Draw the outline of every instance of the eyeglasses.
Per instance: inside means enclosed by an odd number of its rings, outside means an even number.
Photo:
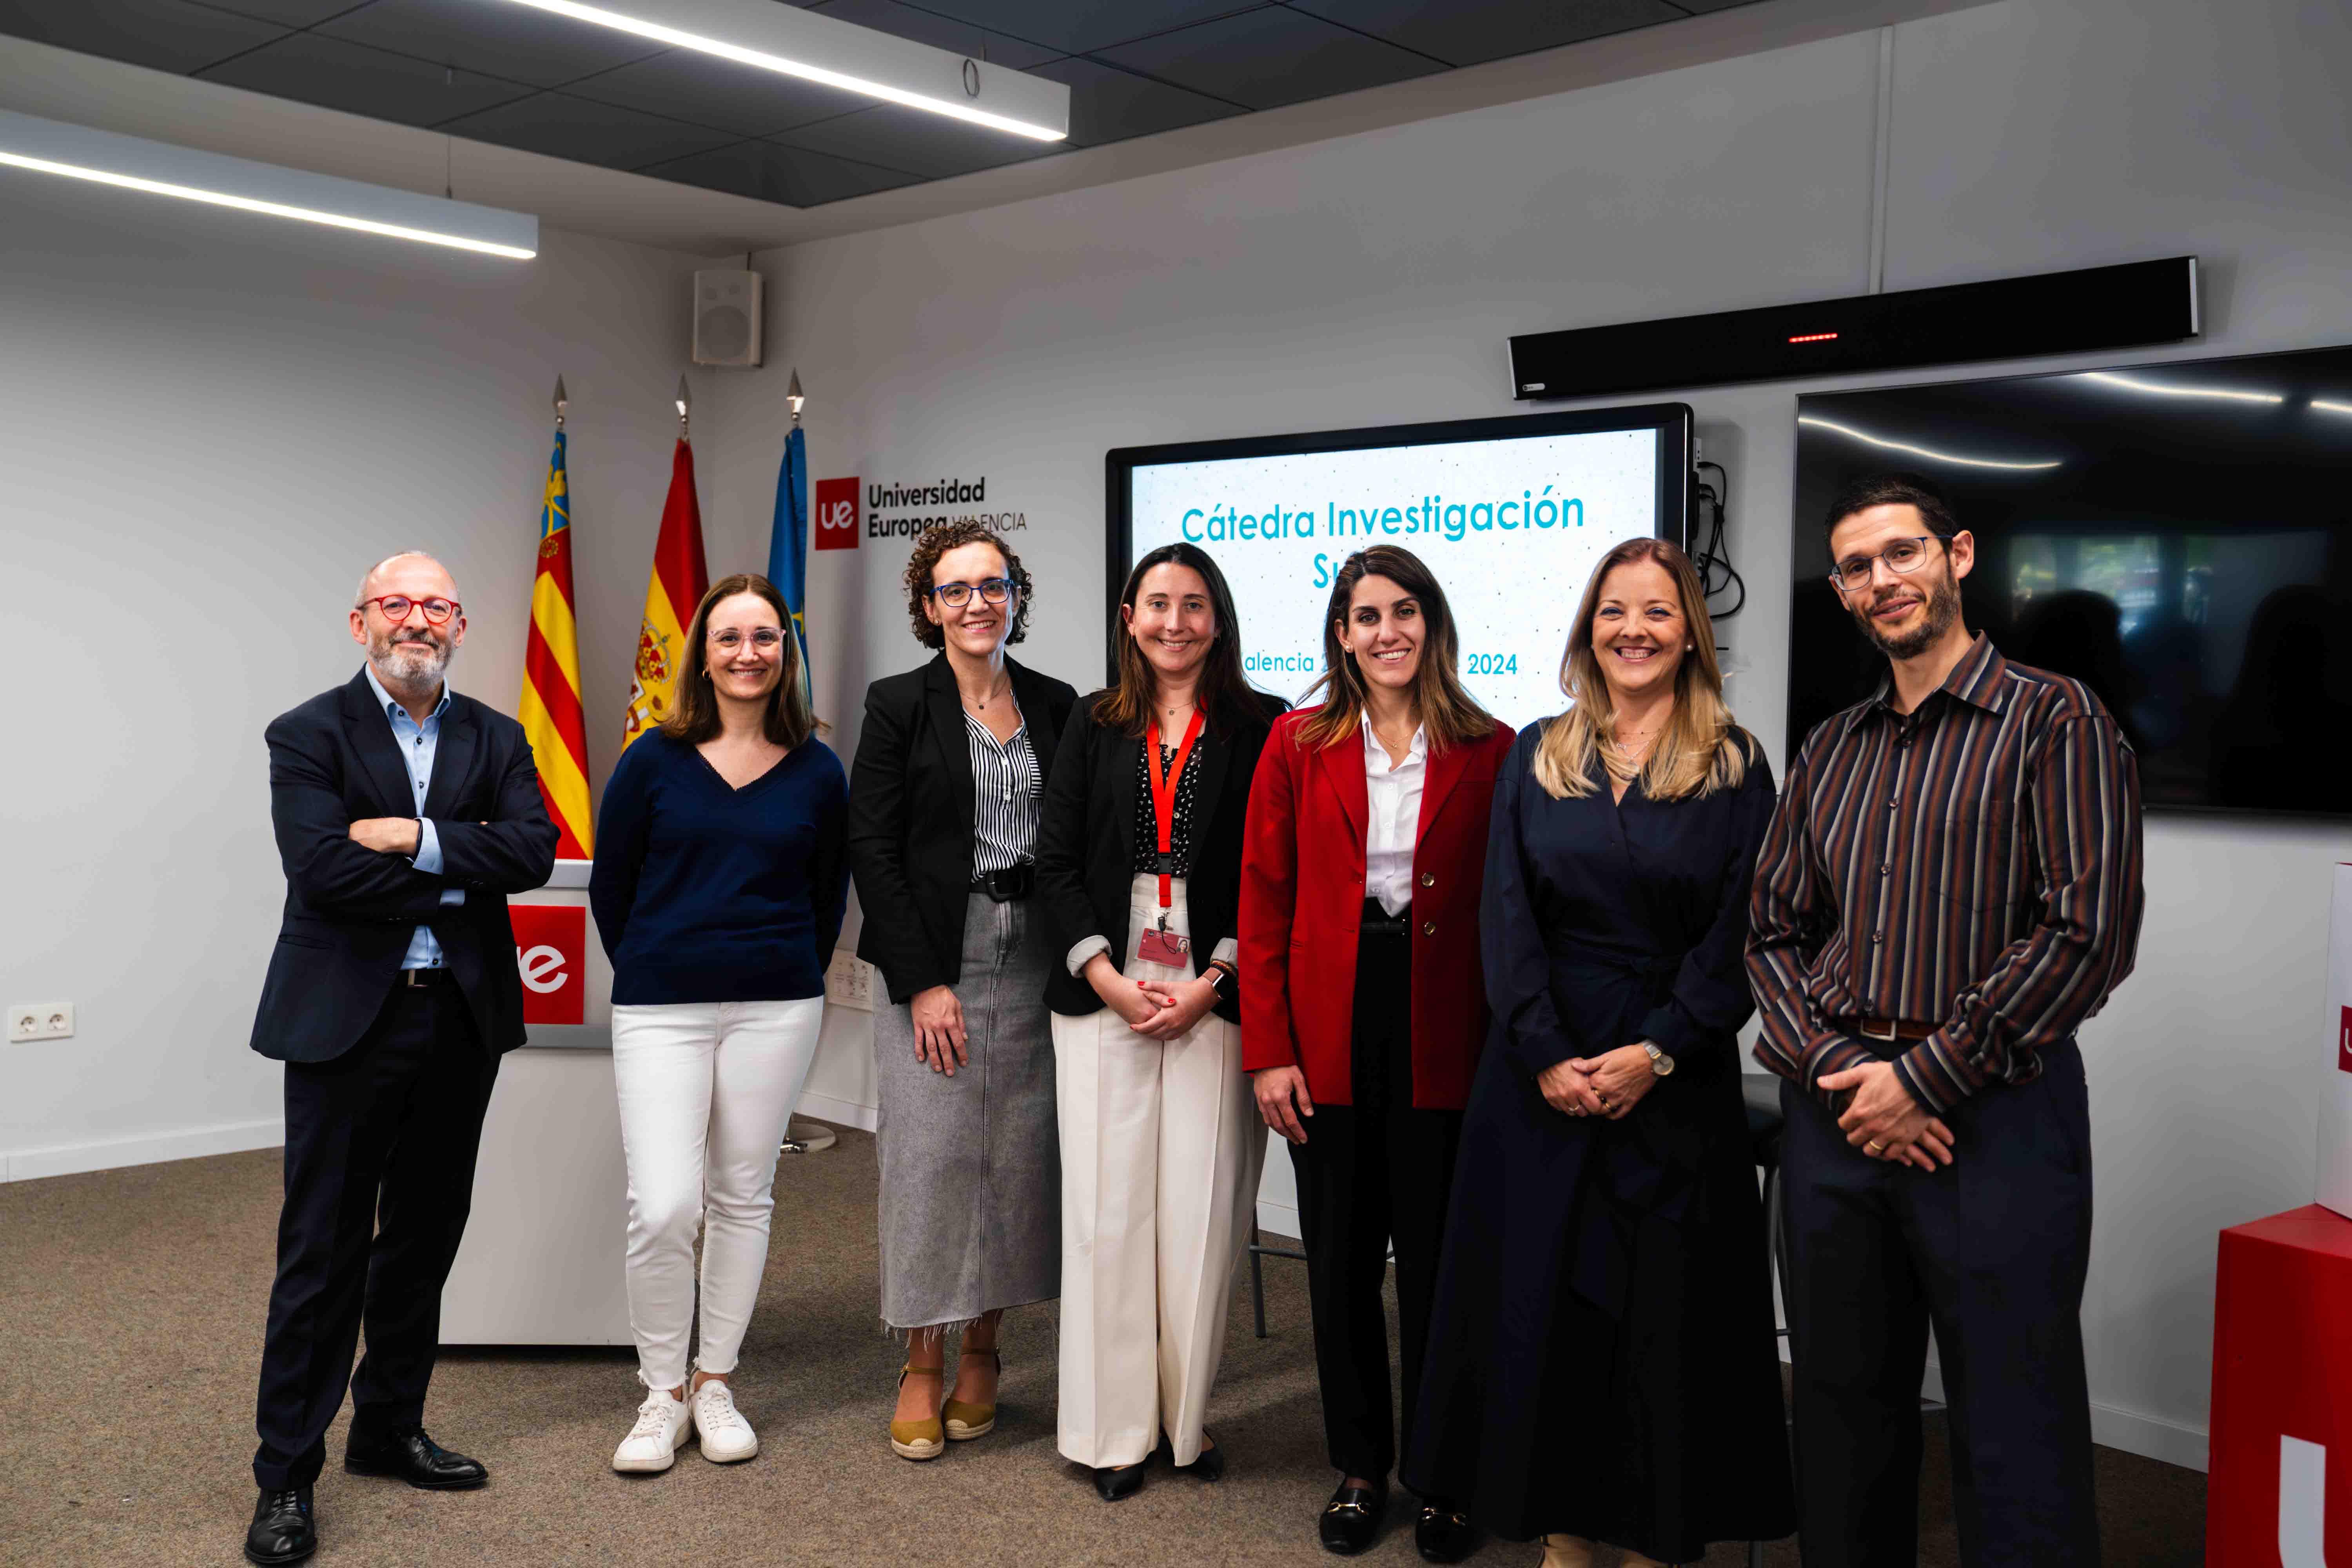
[[[1005,578],[989,578],[975,584],[958,582],[940,584],[928,591],[949,607],[960,608],[966,605],[975,591],[987,605],[1001,605],[1007,603],[1015,592],[1015,585]]]
[[[387,621],[396,624],[405,621],[413,608],[422,608],[427,622],[437,626],[462,614],[459,602],[437,597],[417,600],[398,594],[361,600],[357,607],[362,609],[371,605],[376,605]]]
[[[777,628],[762,627],[753,631],[750,639],[752,648],[762,654],[774,653],[782,645],[782,634]],[[708,640],[711,646],[729,655],[735,653],[743,644],[741,634],[730,628],[710,634]]]
[[[1882,560],[1895,575],[1915,573],[1929,557],[1928,545],[1943,536],[1929,535],[1898,538],[1874,555],[1858,555],[1839,563],[1827,575],[1835,585],[1851,594],[1867,588],[1873,580],[1874,565]]]

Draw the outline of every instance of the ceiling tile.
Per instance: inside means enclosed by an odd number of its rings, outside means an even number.
[[[1038,45],[893,0],[817,0],[806,8],[824,16],[1017,70],[1024,70],[1061,55],[1061,50]]]
[[[1071,54],[1098,52],[1108,47],[1258,6],[1260,0],[923,0],[923,7],[992,31]]]
[[[730,130],[747,137],[758,137],[872,107],[875,99],[686,50],[676,50],[566,84],[565,91],[576,96]]]
[[[1105,61],[1143,72],[1193,90],[1261,109],[1320,98],[1443,70],[1440,62],[1297,11],[1276,6],[1209,22],[1097,53]]]
[[[805,207],[917,183],[916,175],[772,143],[753,141],[640,171],[656,177],[796,207]]]
[[[314,34],[297,34],[199,73],[205,79],[385,121],[415,126],[429,126],[531,95],[535,89]]]
[[[897,106],[881,105],[817,124],[782,132],[771,139],[779,143],[857,162],[867,162],[931,178],[941,178],[1064,151],[1063,143],[1042,142]]]
[[[1684,18],[1686,10],[1665,0],[1446,0],[1440,5],[1426,0],[1286,0],[1293,7],[1460,67],[1556,47],[1585,39]]]
[[[721,146],[738,139],[730,133],[548,91],[444,124],[439,128],[467,138],[579,162],[631,171]]]
[[[194,0],[206,8],[225,11],[294,27],[310,26],[367,4],[369,0]]]
[[[657,45],[612,29],[562,18],[520,5],[489,3],[485,0],[377,0],[320,26],[323,34],[541,87],[555,86],[664,51]]]
[[[1234,105],[1081,58],[1071,58],[1037,67],[1033,74],[1063,82],[1071,89],[1069,147],[1098,145],[1234,115],[1244,111]]]
[[[178,73],[192,71],[285,36],[285,28],[244,16],[174,0],[0,0],[0,33],[135,65]]]

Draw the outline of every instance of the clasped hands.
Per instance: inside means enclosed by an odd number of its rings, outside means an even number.
[[[1874,1159],[1910,1164],[1929,1173],[1952,1163],[1954,1137],[1948,1126],[1916,1105],[1890,1063],[1874,1060],[1853,1068],[1825,1075],[1818,1080],[1820,1088],[1833,1092],[1854,1090],[1838,1122],[1849,1143]]]
[[[1657,1083],[1657,1076],[1643,1046],[1637,1042],[1590,1058],[1577,1058],[1556,1063],[1538,1075],[1537,1084],[1545,1100],[1555,1109],[1573,1117],[1591,1116],[1622,1121]]]
[[[1217,999],[1217,988],[1205,979],[1196,977],[1172,983],[1129,979],[1101,952],[1089,959],[1084,974],[1102,1000],[1137,1033],[1158,1041],[1171,1041],[1192,1028],[1208,1013]]]

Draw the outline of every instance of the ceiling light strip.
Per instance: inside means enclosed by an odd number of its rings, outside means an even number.
[[[566,0],[505,0],[541,11],[911,108],[1041,141],[1066,140],[1068,89],[1064,84],[969,60],[961,56],[767,0],[646,0],[640,8],[666,15],[669,21]],[[1005,113],[978,106],[982,98],[1004,100]],[[727,41],[720,31],[769,47]]]
[[[2347,402],[2327,399],[2313,398],[2308,405],[2314,409],[2342,415],[2352,416],[2352,402]]]
[[[0,164],[232,209],[514,259],[531,259],[538,252],[538,222],[535,216],[302,171],[0,110]]]
[[[1937,462],[1961,466],[2011,470],[2042,470],[2063,466],[2062,460],[2026,462],[1974,458],[1872,435],[1857,428],[1815,416],[1800,415],[1799,425],[1823,428],[1874,447],[1907,453]]]

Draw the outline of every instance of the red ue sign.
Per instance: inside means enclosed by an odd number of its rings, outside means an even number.
[[[2338,1045],[2339,1048],[2338,1069],[2352,1074],[2352,1005],[2340,1008]]]
[[[579,906],[514,904],[509,908],[516,940],[517,961],[523,989],[525,1024],[579,1025],[584,1022],[585,909]]]
[[[854,477],[823,479],[815,482],[813,507],[814,547],[817,549],[856,548],[858,539],[858,478]]]

